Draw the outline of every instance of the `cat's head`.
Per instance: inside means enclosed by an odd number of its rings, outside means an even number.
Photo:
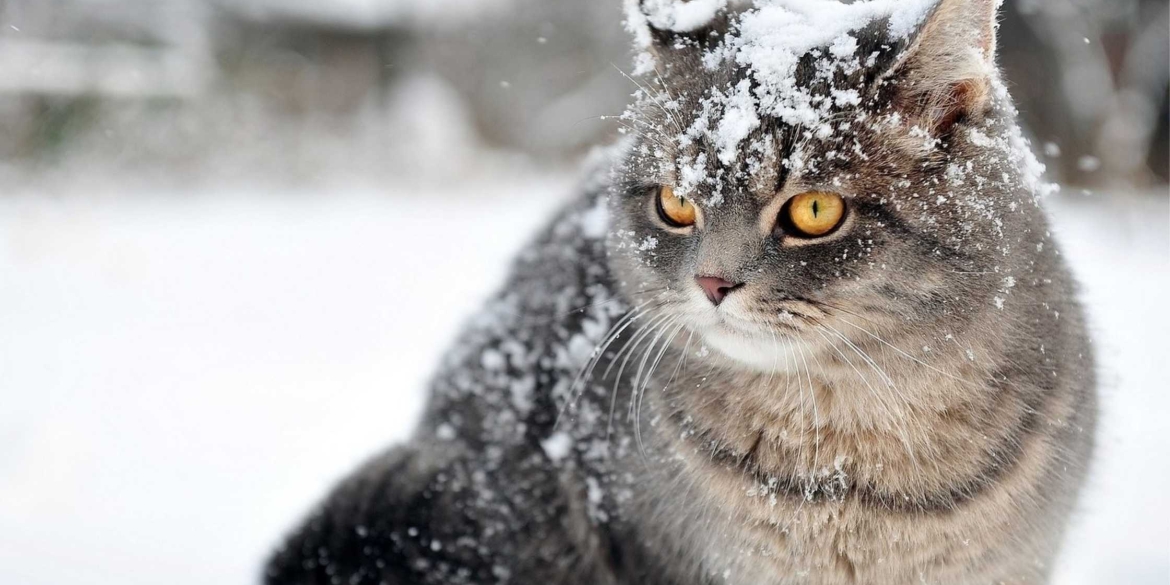
[[[692,330],[703,344],[742,365],[761,370],[784,368],[790,340],[820,344],[856,334],[849,326],[911,332],[920,348],[978,325],[981,316],[1008,303],[1016,272],[1044,221],[1036,200],[1044,189],[1039,167],[1014,123],[1014,110],[995,69],[996,0],[871,0],[845,4],[830,0],[758,0],[746,7],[719,0],[627,0],[628,24],[644,51],[638,58],[636,103],[623,118],[629,137],[624,159],[615,171],[611,261],[629,299],[663,323]]]

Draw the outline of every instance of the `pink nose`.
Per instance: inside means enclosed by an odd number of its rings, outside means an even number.
[[[709,276],[696,276],[696,281],[703,290],[707,297],[717,307],[730,292],[742,286],[742,283],[732,283],[722,278]]]

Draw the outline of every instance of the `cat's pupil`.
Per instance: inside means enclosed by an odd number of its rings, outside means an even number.
[[[815,200],[812,203],[812,208],[813,216],[816,217],[819,215],[819,202]]]

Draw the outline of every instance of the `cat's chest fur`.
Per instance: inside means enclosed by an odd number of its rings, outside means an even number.
[[[682,550],[689,563],[675,563],[679,582],[710,582],[833,585],[856,583],[984,583],[1002,574],[1005,583],[1040,583],[1045,568],[1034,561],[1047,555],[1044,550],[1021,547],[1008,536],[1045,526],[1033,507],[1048,470],[1033,463],[1051,456],[1052,445],[1040,440],[1012,435],[1010,422],[1032,407],[1012,399],[981,409],[977,417],[965,403],[931,414],[889,404],[889,419],[857,420],[849,409],[850,394],[868,391],[862,383],[842,383],[833,378],[833,364],[824,364],[817,374],[802,369],[763,376],[731,374],[698,367],[690,374],[663,366],[674,387],[645,397],[644,454],[639,457],[637,493],[623,512],[646,523],[641,530],[662,536],[655,546],[663,550]],[[946,383],[921,374],[919,384]],[[994,565],[972,574],[970,566]],[[1004,450],[1009,443],[1017,447],[1010,456]]]

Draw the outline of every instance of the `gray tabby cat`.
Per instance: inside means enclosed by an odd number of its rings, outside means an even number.
[[[1015,111],[994,67],[996,0],[877,0],[853,3],[763,0],[746,7],[710,0],[645,0],[628,7],[629,24],[645,51],[638,59],[642,89],[626,120],[630,135],[595,169],[593,182],[520,257],[504,290],[471,322],[436,377],[423,423],[410,441],[376,458],[340,485],[273,557],[264,576],[269,584],[517,583],[522,584],[1034,584],[1046,582],[1089,459],[1096,411],[1093,362],[1072,280],[1050,235],[1039,200],[1046,188],[1014,120]]]

